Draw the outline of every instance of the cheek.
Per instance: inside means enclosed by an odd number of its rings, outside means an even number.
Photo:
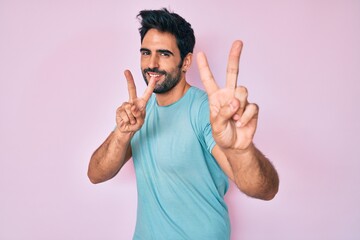
[[[140,66],[142,70],[146,68],[146,60],[142,58],[140,60]]]
[[[160,64],[160,68],[168,72],[168,73],[172,73],[173,74],[178,72],[179,68],[179,62],[177,61],[164,61],[162,62],[164,63]]]

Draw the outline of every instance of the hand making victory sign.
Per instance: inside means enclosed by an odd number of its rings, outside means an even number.
[[[230,51],[228,60],[226,78],[226,88],[219,88],[215,81],[204,53],[200,53],[197,55],[197,59],[201,80],[209,97],[210,113],[210,120],[214,139],[221,149],[230,149],[245,150],[251,145],[257,127],[258,111],[258,105],[248,102],[247,98],[248,96],[246,87],[237,86],[237,82],[239,67],[239,62],[243,43],[238,40],[233,43]]]
[[[155,87],[155,80],[151,79],[142,97],[137,96],[136,88],[133,77],[130,71],[126,70],[124,73],[127,80],[128,89],[129,97],[129,101],[124,103],[117,109],[116,114],[116,121],[118,129],[122,132],[129,132],[127,133],[135,132],[140,129],[144,122],[145,116],[146,103],[148,102]]]

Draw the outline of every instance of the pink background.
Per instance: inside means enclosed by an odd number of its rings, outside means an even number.
[[[244,41],[239,83],[248,87],[251,101],[258,103],[261,111],[256,143],[273,162],[279,172],[281,180],[280,191],[273,201],[267,202],[251,199],[241,193],[232,185],[227,197],[233,228],[232,239],[256,240],[269,239],[313,240],[360,239],[360,145],[360,116],[358,104],[360,100],[360,0],[301,0],[289,1],[281,0],[267,1],[263,0],[211,1],[206,0],[160,1],[74,0],[70,1],[0,0],[0,239],[7,240],[73,240],[100,240],[130,239],[134,230],[136,211],[136,184],[132,165],[128,164],[119,175],[110,181],[99,185],[91,185],[86,176],[89,157],[115,126],[114,116],[117,106],[128,98],[123,72],[126,68],[133,70],[140,94],[145,87],[139,71],[139,25],[135,17],[139,10],[169,7],[183,16],[192,23],[197,37],[196,53],[201,50],[206,52],[219,85],[224,85],[224,75],[228,51],[233,40],[239,38]],[[187,78],[192,84],[201,87],[195,61]]]

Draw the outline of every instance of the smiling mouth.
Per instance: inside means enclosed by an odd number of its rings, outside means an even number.
[[[162,76],[164,76],[164,74],[151,72],[147,72],[147,74],[150,78],[154,78],[156,82],[160,80],[161,80]]]

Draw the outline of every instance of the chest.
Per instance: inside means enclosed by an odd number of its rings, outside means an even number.
[[[134,159],[142,167],[155,169],[156,170],[169,172],[176,171],[188,172],[195,168],[202,167],[204,162],[199,160],[203,160],[203,149],[199,139],[200,133],[196,130],[193,117],[189,108],[183,107],[182,108],[160,109],[153,109],[152,111],[148,112],[143,126],[139,132],[135,135],[132,146]]]

